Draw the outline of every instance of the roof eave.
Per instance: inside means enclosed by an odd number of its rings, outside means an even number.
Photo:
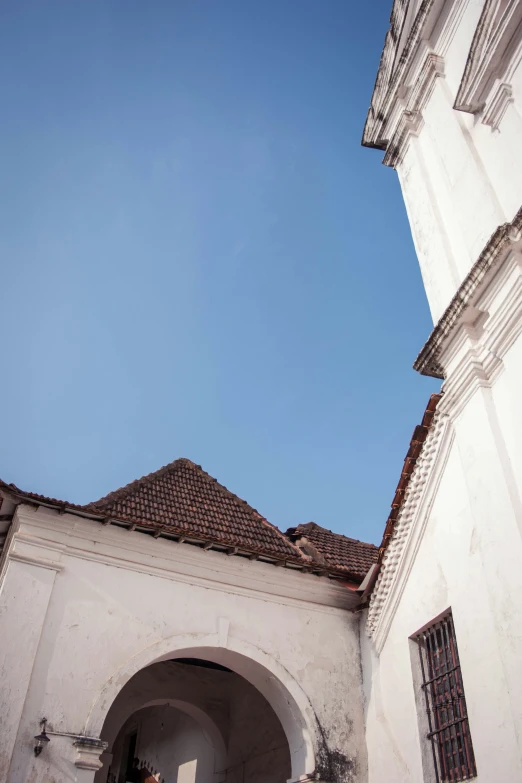
[[[163,538],[193,545],[201,549],[212,550],[236,556],[246,557],[270,564],[282,566],[299,571],[338,580],[354,580],[354,584],[359,584],[359,578],[340,570],[308,561],[290,557],[277,557],[263,549],[245,549],[236,545],[232,542],[217,541],[204,537],[198,538],[178,528],[171,528],[167,526],[160,526],[132,520],[109,517],[105,514],[88,511],[64,503],[54,502],[49,499],[35,497],[18,489],[13,485],[8,485],[2,482],[0,486],[7,492],[16,498],[21,503],[54,510],[61,514],[67,513],[79,517],[96,521],[105,526],[112,524],[123,528],[159,538]]]

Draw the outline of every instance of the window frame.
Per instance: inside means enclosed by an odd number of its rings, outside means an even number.
[[[419,706],[423,705],[427,719],[426,730],[422,732],[430,742],[435,783],[457,783],[475,778],[478,774],[472,741],[454,623],[452,612],[448,609],[410,637],[418,651],[417,655],[419,676],[416,690],[422,698],[417,701]]]

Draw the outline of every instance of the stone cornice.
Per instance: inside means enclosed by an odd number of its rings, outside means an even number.
[[[513,252],[508,257],[484,294],[478,299],[476,307],[471,307],[468,312],[469,322],[461,325],[445,351],[445,363],[448,368],[448,379],[444,385],[444,394],[440,408],[454,421],[478,389],[492,387],[504,369],[504,356],[522,333],[522,254]]]
[[[337,612],[352,608],[361,601],[358,595],[335,580],[280,568],[274,580],[274,566],[194,547],[148,536],[111,525],[103,526],[89,520],[58,513],[42,508],[35,512],[28,506],[18,506],[19,528],[13,541],[12,551],[18,559],[31,558],[32,564],[50,568],[49,561],[54,559],[65,574],[71,566],[68,558],[76,558],[211,589],[304,608],[308,611]]]
[[[502,74],[501,62],[505,54],[514,44],[515,40],[522,38],[522,5],[519,0],[511,0],[506,4],[500,0],[486,0],[473,38],[464,72],[455,101],[454,108],[460,111],[475,113],[482,111],[487,104],[489,95],[495,79]],[[498,100],[499,95],[495,93],[494,99]]]
[[[407,145],[409,137],[413,135],[418,135],[423,124],[422,112],[432,93],[437,78],[444,75],[444,60],[430,51],[425,58],[417,80],[405,108],[402,113],[392,138],[388,144],[383,164],[395,168],[401,160]]]
[[[361,145],[386,150],[388,143],[388,139],[384,138],[385,129],[391,104],[395,98],[397,91],[412,63],[427,20],[435,4],[435,0],[423,0],[414,20],[404,47],[397,59],[397,51],[400,37],[397,23],[393,24],[395,19],[399,20],[398,9],[400,4],[395,0],[392,12],[390,29],[387,34],[378,70],[370,107],[366,120]]]
[[[491,95],[488,106],[487,106],[482,119],[483,124],[488,125],[494,130],[498,130],[504,116],[510,104],[514,102],[512,87],[506,83],[497,81],[495,88]]]
[[[9,554],[9,561],[18,562],[43,568],[58,572],[63,569],[63,565],[54,561],[48,560],[46,558],[38,557],[34,557],[30,555],[17,552],[18,551],[14,551]]]
[[[498,268],[501,262],[506,258],[514,243],[520,241],[522,232],[522,206],[511,223],[506,223],[498,227],[486,245],[479,257],[462,283],[429,337],[414,363],[413,368],[422,374],[443,379],[446,371],[441,362],[441,354],[444,347],[453,336],[456,330],[461,323],[465,312],[474,301],[486,282]]]

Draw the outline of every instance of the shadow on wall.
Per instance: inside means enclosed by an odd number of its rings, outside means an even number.
[[[125,783],[168,783],[162,772],[154,769],[151,763],[145,760],[135,757],[132,762],[129,770],[125,773],[124,777]],[[176,777],[171,779],[177,783],[196,783],[197,760],[195,759],[179,765]],[[117,780],[116,775],[109,771],[107,779],[107,783],[116,783]]]
[[[242,677],[264,697],[281,723],[290,751],[292,776],[298,780],[301,776],[315,774],[316,755],[315,744],[322,748],[323,742],[316,718],[308,698],[294,678],[273,658],[258,648],[234,637],[228,637],[227,647],[216,646],[217,634],[191,634],[172,637],[161,641],[151,647],[143,649],[124,663],[107,681],[93,706],[85,727],[85,733],[91,736],[102,736],[110,743],[115,734],[129,714],[117,716],[116,702],[121,707],[119,695],[135,676],[154,664],[178,658],[197,658],[226,667]],[[139,709],[144,702],[142,693],[135,703],[134,709]],[[156,693],[156,697],[165,697],[165,692]],[[179,698],[178,692],[169,693],[174,698]]]
[[[281,724],[267,700],[244,678],[230,670],[199,660],[190,662],[164,661],[145,668],[132,677],[117,696],[107,716],[101,737],[109,743],[110,773],[115,783],[137,780],[164,781],[168,783],[222,783],[284,783],[292,776],[289,746]],[[98,771],[95,783],[106,783],[107,768]],[[131,774],[132,762],[136,756],[140,759],[139,771]],[[158,694],[169,695],[177,698],[155,698]]]

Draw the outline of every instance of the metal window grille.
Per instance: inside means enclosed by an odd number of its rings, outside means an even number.
[[[451,613],[417,635],[416,639],[419,649],[424,692],[428,719],[429,732],[427,736],[431,743],[437,783],[442,783],[467,780],[477,775],[476,767],[467,713],[466,704],[453,620]]]

